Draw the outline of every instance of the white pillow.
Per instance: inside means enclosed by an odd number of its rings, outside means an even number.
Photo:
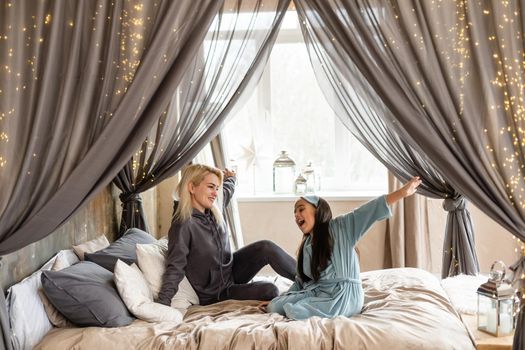
[[[162,280],[165,270],[165,257],[167,254],[167,239],[162,239],[152,244],[137,244],[136,252],[137,254],[137,262],[152,292],[154,299],[157,299],[162,284]],[[189,281],[185,276],[179,284],[178,291],[172,299],[171,306],[185,312],[190,305],[199,305],[199,299]]]
[[[153,294],[154,299],[158,298],[158,294],[160,290],[165,269],[165,257],[167,253],[167,240],[161,239],[152,244],[136,244],[137,263],[145,278]]]
[[[75,252],[80,260],[84,260],[84,253],[93,253],[109,246],[110,244],[106,236],[105,235],[101,235],[96,238],[87,242],[77,245],[73,245],[72,247]]]
[[[48,315],[40,295],[42,290],[41,277],[41,271],[46,270],[65,268],[79,261],[72,250],[61,250],[48,261],[44,264],[42,268],[20,282],[8,288],[6,301],[12,332],[13,345],[15,349],[33,349],[36,344],[40,342],[45,335],[54,327]]]
[[[115,265],[114,274],[114,280],[118,291],[127,308],[138,318],[150,322],[160,322],[167,321],[181,323],[183,316],[181,312],[168,306],[154,302],[151,292],[147,283],[138,267],[134,263],[131,267],[119,259]]]
[[[42,288],[41,279],[41,271],[50,269],[55,259],[55,256],[42,267],[42,268],[20,282],[15,284],[8,289],[6,301],[12,333],[12,341],[14,349],[31,350],[53,327],[46,313],[38,292]]]

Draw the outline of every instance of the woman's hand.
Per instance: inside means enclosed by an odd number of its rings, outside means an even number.
[[[265,312],[267,312],[267,306],[269,305],[270,301],[261,301],[256,307],[262,311]]]
[[[413,177],[402,187],[400,189],[390,193],[386,197],[386,201],[389,206],[393,204],[401,199],[411,195],[415,193],[418,187],[422,181],[418,176]]]
[[[228,179],[227,178],[236,176],[236,172],[233,170],[231,170],[227,168],[226,167],[223,171],[223,175],[224,179]]]
[[[416,177],[412,177],[402,188],[402,191],[403,189],[405,193],[405,197],[409,196],[415,193],[417,189],[417,187],[421,184],[422,180],[420,180],[419,176],[414,176]]]

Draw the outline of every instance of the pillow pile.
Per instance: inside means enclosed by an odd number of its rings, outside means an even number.
[[[120,297],[113,281],[113,270],[117,260],[121,259],[129,263],[136,261],[136,244],[156,242],[155,238],[141,230],[134,228],[128,230],[121,238],[110,244],[105,236],[100,236],[88,242],[74,246],[75,252],[81,260],[84,257],[85,261],[59,271],[50,272],[42,275],[42,283],[46,297],[51,305],[47,305],[48,317],[58,325],[65,324],[58,317],[62,314],[70,321],[80,326],[90,326],[113,327],[127,325],[134,319],[127,309]],[[61,267],[68,264],[68,260],[62,262],[58,260],[54,262]]]
[[[200,303],[198,297],[186,277],[180,283],[178,293],[174,296],[170,307],[154,302],[160,290],[165,269],[165,257],[167,253],[167,239],[157,240],[144,231],[135,228],[129,230],[118,240],[109,244],[105,236],[101,236],[91,241],[75,246],[75,252],[79,258],[70,250],[65,254],[60,254],[52,262],[52,269],[36,276],[35,280],[44,287],[41,296],[43,307],[51,323],[58,327],[71,326],[70,321],[79,326],[119,327],[130,324],[134,319],[130,312],[138,318],[150,322],[181,322],[184,314],[189,306]],[[52,325],[48,325],[43,333],[47,333]],[[81,258],[86,260],[75,264]],[[138,263],[140,268],[133,264]]]
[[[41,278],[44,292],[54,307],[70,321],[80,326],[118,327],[130,324],[134,319],[130,314],[116,291],[113,281],[113,274],[104,268],[91,262],[84,261],[59,271],[43,271]]]

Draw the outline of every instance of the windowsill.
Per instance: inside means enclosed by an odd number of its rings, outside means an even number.
[[[386,193],[382,191],[340,191],[336,192],[324,191],[319,192],[314,193],[328,201],[368,201]],[[253,195],[243,194],[237,194],[236,198],[238,202],[281,202],[285,201],[292,202],[297,200],[300,195],[290,194],[259,193],[258,193]]]

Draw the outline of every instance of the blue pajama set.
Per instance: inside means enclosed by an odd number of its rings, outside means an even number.
[[[349,317],[360,312],[364,301],[364,294],[360,279],[360,268],[358,258],[354,249],[357,242],[376,221],[391,217],[391,211],[386,202],[386,196],[381,196],[367,203],[351,212],[332,219],[329,223],[329,231],[333,239],[333,248],[331,260],[325,270],[321,272],[319,280],[314,282],[311,272],[310,263],[312,255],[311,236],[307,236],[303,249],[303,271],[311,280],[304,283],[297,277],[294,283],[287,292],[273,299],[268,306],[268,311],[278,313],[297,320],[305,319],[314,316],[330,318],[340,315]]]

